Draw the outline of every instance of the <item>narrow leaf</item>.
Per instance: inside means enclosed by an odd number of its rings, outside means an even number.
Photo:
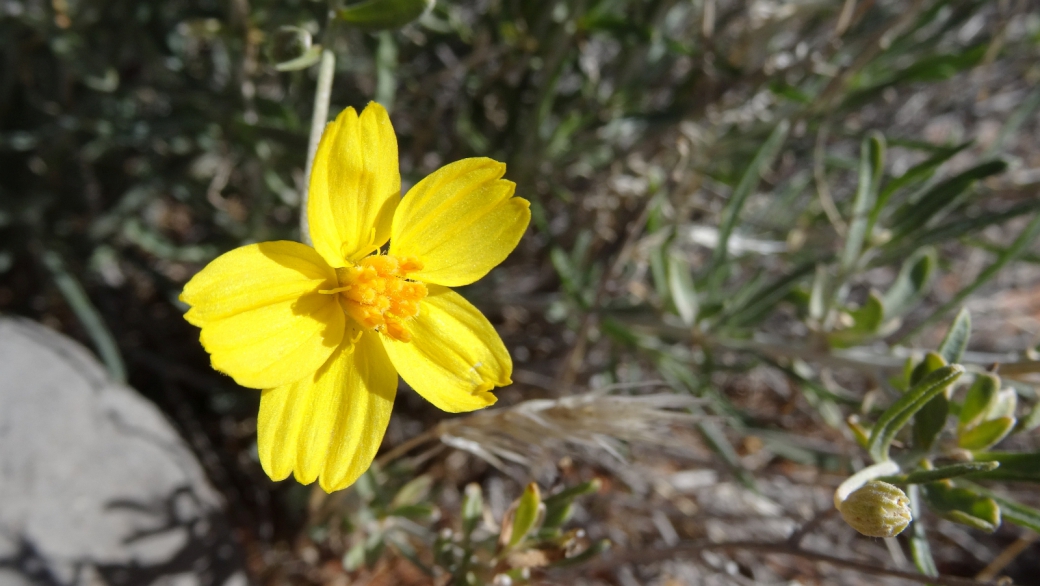
[[[565,489],[544,499],[546,506],[554,506],[559,503],[567,501],[572,501],[577,497],[598,492],[602,486],[600,479],[593,479],[591,480]]]
[[[1000,212],[984,213],[963,218],[952,220],[917,234],[911,239],[891,241],[885,245],[883,253],[872,261],[872,266],[879,266],[894,262],[909,255],[923,246],[937,244],[957,239],[963,236],[980,231],[989,226],[1002,224],[1012,219],[1035,212],[1040,210],[1040,201],[1028,201]]]
[[[881,298],[876,291],[871,290],[863,306],[857,309],[848,312],[853,322],[852,326],[845,329],[831,332],[828,338],[832,345],[838,347],[845,347],[860,343],[867,339],[877,336],[880,328],[883,324],[885,316],[885,309]]]
[[[808,306],[808,313],[811,318],[819,323],[823,321],[827,305],[825,299],[827,289],[828,277],[826,266],[822,264],[816,266],[815,274],[810,291]]]
[[[1017,502],[1009,498],[1000,495],[986,488],[970,483],[964,483],[964,485],[979,494],[992,499],[1000,506],[1003,519],[1010,522],[1040,533],[1040,510]]]
[[[757,488],[754,478],[743,466],[738,454],[722,430],[711,421],[702,421],[697,424],[698,430],[710,449],[720,456],[730,469],[744,485],[753,490]]]
[[[1000,378],[993,374],[985,373],[976,375],[974,382],[969,388],[960,411],[958,429],[962,430],[977,425],[995,402],[1000,385]]]
[[[745,202],[758,185],[762,174],[771,164],[779,152],[787,136],[790,125],[789,121],[783,119],[774,129],[751,161],[729,199],[723,211],[717,243],[713,253],[708,273],[711,277],[709,283],[717,288],[725,277],[724,268],[728,250],[728,242],[736,225]]]
[[[928,224],[957,205],[976,181],[1004,172],[1007,166],[1005,161],[989,161],[976,166],[937,184],[924,193],[917,201],[907,204],[900,209],[892,225],[892,230],[896,235],[893,239],[898,239],[923,228]]]
[[[465,487],[461,513],[462,513],[464,536],[470,536],[482,517],[483,513],[483,505],[482,492],[479,484],[471,483]]]
[[[877,212],[874,216],[879,215],[881,210],[893,193],[905,186],[926,180],[931,177],[940,166],[957,154],[970,147],[973,143],[969,141],[953,147],[943,149],[924,161],[912,167],[900,176],[889,181],[879,195],[876,206]]]
[[[921,501],[920,490],[917,485],[910,485],[907,492],[910,501],[913,520],[911,524],[908,543],[912,558],[916,567],[922,574],[934,577],[939,575],[930,547],[925,526],[922,521],[924,511]]]
[[[931,316],[912,330],[903,336],[902,340],[909,338],[944,315],[952,308],[960,305],[962,301],[991,279],[1008,263],[1030,246],[1040,232],[1040,215],[1038,213],[1022,231],[1013,243],[1002,253],[998,256],[997,260],[979,274],[970,285],[963,288],[948,302],[934,311]]]
[[[976,461],[995,461],[1000,462],[1000,468],[990,471],[973,473],[968,477],[979,480],[1014,481],[1023,481],[1040,483],[1040,452],[1013,453],[1009,452],[979,452],[974,455]]]
[[[993,532],[1000,526],[1001,520],[999,507],[993,499],[980,495],[967,488],[955,488],[944,482],[935,482],[923,485],[923,494],[929,506],[938,513],[951,520],[988,532]]]
[[[399,28],[417,19],[433,5],[433,0],[366,0],[341,8],[335,14],[340,20],[366,30],[382,30]]]
[[[985,414],[985,419],[994,419],[1002,417],[1014,417],[1017,409],[1017,402],[1018,395],[1014,389],[1008,388],[998,392],[990,408]]]
[[[894,283],[885,294],[883,299],[886,315],[890,318],[902,315],[921,300],[927,292],[934,274],[937,262],[937,255],[934,249],[926,248],[917,251],[904,263]]]
[[[391,502],[389,508],[393,509],[406,506],[414,505],[425,499],[429,492],[432,485],[432,478],[428,475],[421,475],[405,484],[396,494]]]
[[[957,444],[962,448],[970,450],[984,450],[998,443],[1012,431],[1016,421],[1013,417],[998,417],[1000,418],[985,421],[961,433]]]
[[[816,270],[817,262],[804,262],[794,268],[791,272],[775,281],[766,284],[742,306],[728,308],[726,316],[720,319],[720,323],[724,325],[743,326],[753,323],[764,315],[791,292],[801,281]]]
[[[1031,431],[1039,426],[1040,426],[1040,403],[1036,403],[1025,416],[1021,418],[1013,431],[1015,433],[1022,433]]]
[[[859,167],[859,181],[857,191],[853,201],[852,215],[841,260],[841,269],[846,273],[851,271],[860,257],[865,240],[868,236],[870,213],[875,204],[881,174],[884,166],[885,142],[884,137],[879,133],[874,132],[861,144],[861,155]]]
[[[870,444],[870,452],[876,461],[888,460],[889,447],[897,432],[929,401],[958,379],[965,369],[959,365],[948,365],[928,374],[922,381],[913,387],[882,414],[872,432]]]
[[[911,387],[917,384],[928,374],[948,364],[939,354],[932,352],[928,352],[925,356],[923,360],[912,369],[909,379],[909,383]]]
[[[971,323],[970,314],[966,308],[962,308],[944,338],[939,347],[938,352],[945,360],[948,364],[959,363],[967,346],[971,331]]]
[[[74,314],[88,334],[113,380],[119,382],[126,382],[127,376],[125,364],[122,359],[118,345],[100,313],[90,299],[86,291],[78,280],[66,268],[62,257],[54,251],[45,251],[41,258],[43,264],[50,273],[55,284]]]
[[[913,428],[913,445],[915,449],[930,450],[939,434],[945,426],[949,411],[949,401],[942,392],[933,397],[914,417]]]
[[[883,302],[879,294],[875,291],[871,290],[866,301],[862,307],[850,313],[854,321],[854,329],[861,332],[871,334],[875,333],[882,324],[885,314]]]
[[[1000,466],[999,462],[966,462],[942,467],[930,470],[920,470],[907,474],[881,477],[877,480],[895,484],[909,485],[940,481],[976,472],[993,470]]]
[[[698,310],[698,300],[692,277],[690,268],[686,260],[675,254],[670,254],[668,258],[668,281],[671,298],[677,312],[685,325],[691,326],[695,323]]]
[[[528,484],[524,492],[519,499],[513,520],[511,536],[508,541],[508,547],[513,547],[522,541],[534,527],[538,518],[540,509],[545,510],[542,505],[538,485],[532,482]]]
[[[322,49],[322,45],[313,45],[305,50],[303,54],[295,58],[275,64],[275,69],[281,72],[296,71],[308,68],[316,64],[320,60]]]

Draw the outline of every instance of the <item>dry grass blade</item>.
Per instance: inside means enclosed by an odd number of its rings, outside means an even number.
[[[471,453],[502,469],[505,460],[525,465],[563,451],[583,451],[606,452],[623,461],[623,444],[627,442],[655,445],[674,444],[673,425],[691,425],[701,418],[688,412],[688,408],[696,404],[697,399],[668,393],[634,396],[609,395],[599,391],[553,400],[532,400],[504,409],[489,410],[440,424],[436,432],[445,444]]]

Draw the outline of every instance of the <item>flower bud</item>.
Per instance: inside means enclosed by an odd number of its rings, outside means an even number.
[[[843,519],[860,533],[868,536],[886,538],[896,536],[904,530],[912,519],[908,498],[904,492],[896,486],[877,480],[871,480],[850,494],[838,507]]]

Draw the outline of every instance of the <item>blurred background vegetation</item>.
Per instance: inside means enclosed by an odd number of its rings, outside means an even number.
[[[967,584],[1006,574],[1021,584],[1037,583],[1038,473],[1037,345],[1040,340],[1040,197],[1040,7],[1028,0],[472,0],[444,0],[401,28],[372,31],[329,17],[329,4],[310,0],[0,0],[0,312],[31,317],[91,345],[113,373],[159,405],[187,438],[223,495],[254,580],[267,584],[519,583],[526,580],[574,583],[906,583],[887,570],[943,574],[932,583]],[[311,38],[337,54],[330,112],[376,100],[392,111],[405,189],[442,164],[473,155],[504,160],[520,195],[532,201],[533,224],[516,252],[486,279],[461,291],[494,321],[514,357],[516,384],[499,392],[498,410],[453,419],[402,392],[377,465],[355,488],[327,497],[289,481],[270,483],[256,462],[255,417],[260,396],[213,372],[176,298],[187,279],[212,258],[246,242],[299,238],[298,215],[317,72]],[[906,472],[969,459],[1001,461],[1004,476],[974,468],[971,486],[929,476],[919,501],[916,479],[899,478],[915,502],[915,523],[905,535],[887,540],[862,538],[830,513],[834,487],[883,452],[869,436],[929,372],[954,362],[964,364],[981,408],[966,408],[963,385],[936,397],[893,442]]]

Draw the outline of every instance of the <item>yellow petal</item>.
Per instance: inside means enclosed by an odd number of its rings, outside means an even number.
[[[414,256],[424,264],[424,269],[409,276],[423,282],[449,286],[462,286],[476,281],[505,259],[518,243],[530,221],[529,201],[514,196],[515,184],[502,178],[506,165],[488,158],[470,158],[446,165],[415,185],[402,200],[393,218],[390,253],[399,256]]]
[[[318,369],[342,340],[345,318],[334,296],[316,293],[317,289],[335,286],[335,274],[311,248],[298,243],[281,241],[260,243],[238,248],[215,259],[186,284],[181,299],[192,307],[185,316],[191,323],[202,328],[200,340],[210,354],[213,367],[229,375],[243,387],[268,388],[284,385],[310,375]]]
[[[276,241],[248,245],[235,249],[216,258],[186,284],[180,299],[192,307],[184,317],[192,324],[201,327],[206,323],[281,301],[294,299],[327,286],[335,287],[337,282],[336,274],[311,247],[293,241]]]
[[[465,412],[489,406],[497,400],[490,391],[493,387],[511,384],[512,362],[506,348],[495,330],[481,312],[459,295],[446,287],[430,285],[428,296],[421,302],[419,315],[403,324],[412,336],[411,342],[401,342],[383,335],[382,340],[391,361],[404,380],[421,395],[440,409],[450,412]]]
[[[263,469],[273,480],[282,480],[292,473],[300,483],[309,484],[320,477],[319,484],[325,491],[330,492],[348,487],[369,467],[380,445],[389,420],[397,388],[397,376],[376,333],[366,332],[354,344],[347,338],[323,367],[313,376],[289,385],[263,391],[257,425],[259,455]]]
[[[359,117],[353,108],[347,108],[334,121],[326,126],[314,160],[309,190],[307,211],[311,237],[315,248],[331,267],[345,267],[348,260],[355,260],[372,252],[385,243],[389,237],[393,213],[400,199],[400,182],[397,141],[386,110],[379,103],[371,102]]]

